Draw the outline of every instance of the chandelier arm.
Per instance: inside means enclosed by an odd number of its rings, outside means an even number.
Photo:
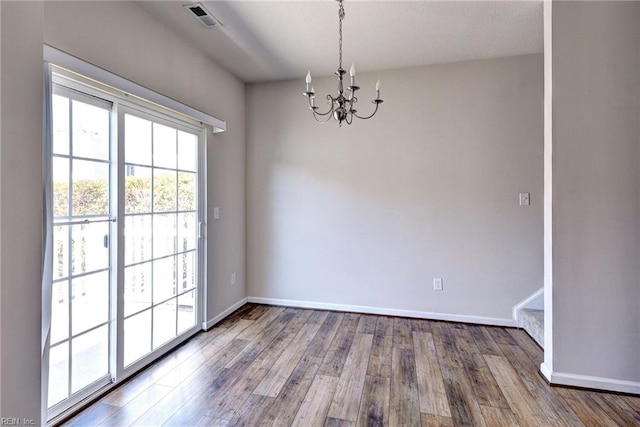
[[[371,118],[377,113],[380,102],[372,101],[376,104],[375,109],[371,115],[365,117],[363,116],[359,116],[358,114],[354,113],[352,114],[355,115],[357,118],[362,119],[369,119]]]
[[[334,116],[330,115],[327,116],[327,114],[331,112],[331,110],[327,113],[326,113],[323,115],[327,118],[322,120],[317,117],[320,116],[324,116],[320,114],[313,110],[313,116],[316,121],[320,123],[326,123]]]
[[[317,112],[317,106],[316,108],[312,108],[312,112],[315,120],[318,122],[322,123],[326,123],[328,121],[333,117],[333,113],[335,108],[335,105],[334,98],[330,95],[325,96],[330,103],[331,107],[327,112],[323,113],[321,113]],[[317,117],[325,117],[326,115],[326,119],[322,120]]]
[[[330,103],[331,107],[327,112],[323,113],[321,113],[317,111],[317,107],[314,109],[312,108],[314,115],[316,114],[320,116],[325,116],[329,115],[333,113],[335,108],[335,99],[330,95],[325,96]]]
[[[311,97],[308,97],[309,110],[310,109],[313,111],[314,115],[325,116],[330,114],[334,112],[333,103],[333,98],[330,97],[330,95],[327,95],[327,99],[332,102],[331,103],[331,107],[327,112],[323,113],[321,113],[317,111],[318,107],[317,106],[313,106],[311,102]]]
[[[325,116],[329,115],[333,112],[333,108],[329,109],[327,112],[323,113],[321,113],[317,111],[317,106],[316,108],[312,108],[312,110],[315,116],[316,115],[321,116]]]
[[[352,109],[355,103],[356,104],[358,102],[358,98],[354,96],[353,94],[349,100],[350,105],[350,109]]]

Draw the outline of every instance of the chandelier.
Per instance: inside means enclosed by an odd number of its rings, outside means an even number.
[[[358,100],[355,94],[360,88],[356,83],[356,72],[353,63],[350,69],[350,83],[345,92],[343,82],[344,76],[346,72],[342,67],[342,24],[345,14],[343,4],[343,0],[337,0],[339,3],[338,15],[339,19],[339,61],[338,68],[335,72],[338,79],[338,95],[335,97],[329,94],[326,97],[329,106],[329,110],[323,113],[318,111],[319,107],[315,105],[315,90],[311,84],[312,82],[310,71],[306,74],[306,90],[303,94],[307,97],[309,108],[317,122],[325,123],[333,117],[337,120],[340,127],[344,121],[351,126],[354,117],[361,119],[368,119],[374,116],[378,110],[379,105],[384,101],[380,97],[380,80],[377,81],[375,89],[375,99],[371,102],[376,105],[374,111],[368,116],[360,116],[354,107]]]

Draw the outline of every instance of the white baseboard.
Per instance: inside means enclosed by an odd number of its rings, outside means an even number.
[[[203,323],[203,330],[207,330],[225,318],[239,308],[248,302],[248,299],[245,297],[234,304],[213,318],[204,322]]]
[[[513,307],[512,311],[514,320],[517,324],[519,311],[527,307],[530,303],[534,301],[544,294],[544,287],[538,290],[528,297]]]
[[[515,320],[506,318],[497,318],[429,312],[416,311],[353,305],[348,305],[328,303],[280,299],[256,297],[247,297],[248,302],[253,303],[301,308],[306,308],[347,312],[351,312],[392,316],[448,321],[496,326],[517,327]]]
[[[551,382],[552,372],[544,362],[540,364],[540,371],[541,373],[550,384]]]
[[[553,385],[558,385],[592,389],[614,392],[619,392],[640,395],[640,382],[631,381],[583,375],[558,372],[551,372],[543,362],[540,368],[541,372],[548,381]]]

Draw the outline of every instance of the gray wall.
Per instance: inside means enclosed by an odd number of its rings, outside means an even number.
[[[253,297],[363,306],[388,309],[461,315],[510,320],[512,307],[542,286],[543,104],[543,55],[527,55],[359,75],[361,115],[369,113],[376,78],[382,79],[382,97],[386,101],[375,118],[339,128],[334,121],[321,125],[315,122],[305,107],[303,80],[251,85],[247,89],[247,222],[248,296]],[[313,80],[322,106],[324,94],[336,91],[334,78]],[[518,207],[518,192],[531,192],[532,206]],[[432,291],[433,277],[444,278],[444,292]]]
[[[186,104],[227,121],[227,132],[208,136],[208,243],[208,318],[211,319],[245,297],[245,175],[245,86],[240,80],[218,66],[138,6],[130,2],[46,2],[44,42],[57,48]],[[220,220],[213,221],[213,206],[220,206]],[[230,283],[231,272],[238,272],[238,283],[232,287]]]
[[[40,424],[40,331],[42,232],[42,70],[42,33],[43,5],[38,2],[0,2],[1,18],[1,71],[0,182],[0,296],[0,377],[0,417],[26,417]]]
[[[640,2],[553,2],[553,334],[553,372],[636,382],[636,393],[640,388],[640,210],[640,72]]]

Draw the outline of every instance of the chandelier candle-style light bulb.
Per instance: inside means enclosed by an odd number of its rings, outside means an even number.
[[[312,80],[311,75],[309,70],[306,76],[306,90],[303,94],[307,97],[309,106],[315,120],[322,123],[326,122],[333,117],[338,123],[340,127],[344,121],[351,126],[354,117],[362,119],[368,119],[374,116],[377,112],[380,104],[384,102],[380,97],[380,80],[376,85],[376,97],[372,102],[375,106],[374,112],[367,116],[362,116],[358,115],[355,106],[358,100],[355,93],[361,88],[356,85],[355,77],[356,73],[355,66],[356,65],[352,64],[349,71],[350,77],[350,85],[345,88],[343,82],[346,72],[342,65],[342,26],[345,15],[343,4],[344,0],[336,0],[339,4],[338,12],[339,24],[339,61],[337,70],[335,71],[338,81],[338,92],[337,96],[327,95],[326,98],[329,105],[329,110],[323,113],[317,111],[319,107],[315,105],[315,91],[311,84]]]
[[[350,68],[350,86],[353,87],[355,86],[355,78],[356,72],[354,64],[352,64]]]
[[[309,70],[306,76],[306,80],[305,78],[306,84],[306,92],[314,92],[310,89],[312,89],[311,84],[312,80],[310,72],[310,70]]]

